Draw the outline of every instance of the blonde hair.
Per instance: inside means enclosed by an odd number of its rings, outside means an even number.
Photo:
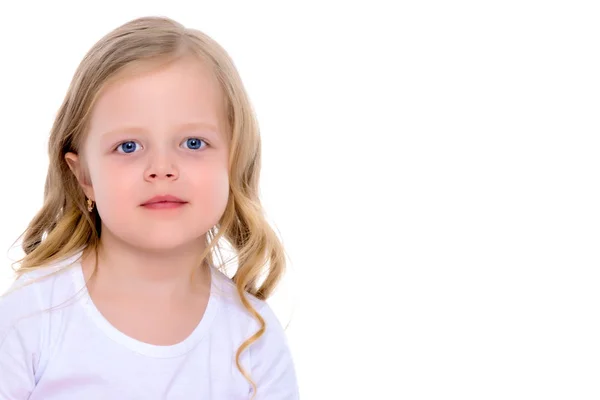
[[[64,158],[67,152],[78,153],[85,138],[92,109],[103,87],[129,69],[171,62],[188,55],[197,56],[211,68],[223,91],[228,125],[230,194],[226,208],[220,220],[206,235],[206,249],[201,258],[214,266],[213,251],[221,254],[220,239],[226,240],[237,257],[237,270],[232,278],[242,304],[259,323],[260,329],[241,345],[236,352],[236,366],[256,391],[256,385],[240,363],[240,354],[265,333],[266,323],[245,295],[250,294],[261,300],[267,299],[275,288],[283,274],[286,260],[284,248],[278,237],[267,221],[259,199],[259,176],[261,164],[261,145],[258,124],[240,76],[226,51],[215,41],[205,34],[165,17],[142,17],[124,24],[107,34],[90,49],[78,67],[53,125],[49,140],[49,167],[45,185],[43,207],[34,217],[21,237],[25,255],[16,270],[18,276],[73,255],[84,247],[98,252],[101,221],[97,211],[88,212],[84,193]]]

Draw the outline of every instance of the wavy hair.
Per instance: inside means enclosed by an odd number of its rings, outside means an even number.
[[[144,17],[127,22],[107,34],[92,47],[78,66],[52,127],[48,144],[49,167],[45,184],[43,205],[21,236],[25,257],[17,262],[16,272],[18,276],[32,270],[46,267],[54,262],[76,254],[82,247],[97,252],[101,234],[101,219],[95,207],[91,213],[87,211],[86,198],[76,178],[65,161],[65,154],[71,151],[78,154],[86,136],[92,109],[103,87],[130,70],[134,71],[173,61],[185,56],[196,56],[210,67],[223,90],[228,124],[230,196],[225,211],[217,224],[206,233],[206,248],[201,258],[214,266],[215,253],[222,254],[221,241],[226,241],[237,259],[237,269],[232,279],[242,304],[259,324],[258,331],[242,343],[236,353],[236,366],[251,385],[256,395],[256,385],[240,363],[240,354],[265,333],[266,322],[248,300],[247,293],[265,301],[272,293],[284,273],[286,261],[283,245],[266,219],[259,197],[259,177],[261,165],[261,145],[258,123],[240,76],[227,52],[212,38],[198,30],[191,29],[167,17]]]

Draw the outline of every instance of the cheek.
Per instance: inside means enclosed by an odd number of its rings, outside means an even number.
[[[140,180],[139,176],[139,172],[135,171],[131,168],[125,168],[119,164],[111,163],[98,163],[91,174],[94,193],[100,208],[102,204],[106,205],[123,204],[137,200],[140,194],[131,182],[136,182],[134,175],[137,173],[137,180]]]
[[[152,185],[143,180],[144,167],[133,164],[125,165],[113,162],[101,162],[94,164],[90,173],[98,210],[105,220],[122,220],[134,217],[131,213],[148,195],[155,194]],[[220,160],[213,162],[209,162],[202,164],[181,162],[180,167],[180,176],[178,182],[172,182],[172,192],[185,198],[195,205],[194,210],[194,219],[198,218],[204,220],[210,219],[213,224],[220,219],[226,208],[229,196],[229,179],[226,165]]]
[[[213,173],[207,174],[197,181],[196,189],[193,197],[200,199],[200,203],[215,212],[222,214],[226,206],[229,195],[229,182],[227,172],[228,171],[225,170],[221,171],[213,171]]]

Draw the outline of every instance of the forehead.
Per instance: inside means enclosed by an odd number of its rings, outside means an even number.
[[[137,64],[128,68],[104,86],[98,95],[90,117],[89,134],[98,136],[124,128],[133,127],[139,129],[169,131],[178,126],[194,124],[210,127],[220,135],[225,135],[226,129],[225,111],[223,94],[217,79],[208,66],[196,58],[188,57],[167,63]]]

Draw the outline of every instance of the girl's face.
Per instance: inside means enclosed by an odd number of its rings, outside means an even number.
[[[87,197],[95,201],[103,224],[103,235],[108,234],[137,247],[156,250],[166,250],[204,238],[204,234],[219,221],[225,209],[229,193],[227,128],[222,93],[218,83],[207,67],[195,59],[187,58],[140,75],[126,77],[107,85],[101,93],[92,111],[89,131],[82,150],[84,162],[75,154],[69,153],[65,158],[80,180]],[[168,195],[181,199],[185,204],[143,205],[155,197]],[[89,173],[89,182],[84,182],[81,177],[86,166]]]

